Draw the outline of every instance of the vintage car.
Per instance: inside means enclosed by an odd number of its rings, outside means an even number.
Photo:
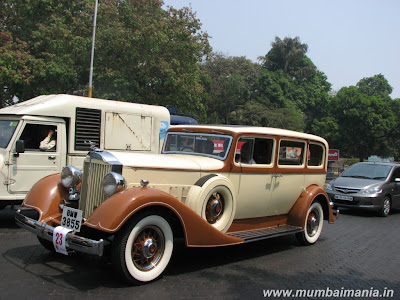
[[[328,144],[322,137],[282,129],[236,126],[182,125],[169,128],[161,154],[108,152],[96,149],[87,155],[82,172],[73,167],[65,167],[61,173],[45,177],[33,186],[23,203],[24,209],[17,212],[16,219],[18,224],[36,234],[41,244],[48,249],[66,254],[74,251],[100,255],[109,255],[117,272],[127,281],[134,284],[152,281],[162,274],[170,260],[174,246],[174,238],[184,238],[187,247],[208,247],[234,245],[294,233],[301,243],[307,245],[314,244],[320,236],[324,219],[331,223],[335,221],[324,187],[327,167]]]

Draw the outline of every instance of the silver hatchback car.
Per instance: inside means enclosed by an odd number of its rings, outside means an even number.
[[[365,209],[375,211],[381,216],[388,216],[391,210],[400,208],[400,165],[393,163],[379,163],[361,162],[353,165],[337,178],[331,181],[326,185],[325,189],[333,203],[334,207],[340,207],[360,209]]]

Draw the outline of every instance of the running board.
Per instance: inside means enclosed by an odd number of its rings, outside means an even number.
[[[227,233],[227,235],[243,239],[245,243],[250,242],[281,236],[289,234],[293,234],[295,233],[302,232],[302,228],[289,225],[282,225],[284,226],[273,227],[262,229],[253,230]]]

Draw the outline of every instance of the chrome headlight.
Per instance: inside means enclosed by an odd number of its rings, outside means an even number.
[[[382,191],[382,189],[378,187],[372,187],[367,189],[366,189],[362,191],[362,194],[374,194],[381,193]]]
[[[109,172],[111,173],[106,174],[103,180],[103,190],[104,194],[108,197],[110,197],[116,193],[125,189],[126,185],[126,182],[124,178],[120,174],[113,172]]]
[[[78,169],[74,167],[70,166],[67,166],[63,168],[61,172],[61,181],[64,187],[69,188],[75,186],[81,182],[82,172]]]

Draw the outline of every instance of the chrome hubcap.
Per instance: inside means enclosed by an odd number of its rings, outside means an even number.
[[[147,258],[150,258],[154,256],[154,255],[157,251],[157,246],[156,242],[152,239],[147,239],[144,243],[142,251],[143,251],[143,255]]]
[[[384,212],[385,214],[389,214],[390,208],[390,201],[387,199],[385,199],[383,207],[384,208]]]
[[[310,237],[314,236],[317,232],[319,227],[319,215],[318,211],[314,210],[312,210],[309,215],[307,221],[307,232]]]
[[[213,193],[208,202],[206,208],[206,217],[207,221],[211,224],[213,224],[222,216],[223,210],[223,199],[222,199],[220,194],[218,193]]]

